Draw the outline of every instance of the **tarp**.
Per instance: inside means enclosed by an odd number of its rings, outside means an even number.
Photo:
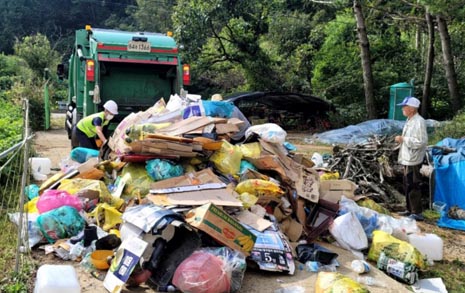
[[[368,142],[371,137],[376,135],[379,136],[384,136],[401,135],[405,121],[401,121],[389,119],[376,119],[374,120],[370,120],[354,125],[350,125],[343,128],[330,130],[322,133],[314,134],[311,139],[312,141],[326,144],[360,144]],[[442,123],[429,119],[426,122],[427,130],[429,134],[433,132],[435,128],[439,126]]]
[[[461,230],[465,230],[465,220],[458,220],[452,219],[447,216],[447,212],[451,206],[456,205],[465,210],[465,138],[460,139],[446,138],[435,145],[456,148],[456,152],[445,154],[439,150],[432,149],[430,152],[433,158],[435,174],[434,201],[440,201],[446,203],[446,206],[442,213],[441,218],[437,221],[438,226],[443,227]]]

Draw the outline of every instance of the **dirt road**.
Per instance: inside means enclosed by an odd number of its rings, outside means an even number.
[[[253,292],[272,292],[284,288],[289,288],[288,291],[278,291],[281,292],[296,292],[297,289],[301,289],[307,292],[314,292],[314,286],[317,274],[305,271],[296,261],[296,273],[292,276],[288,275],[258,271],[247,271],[244,278],[241,290],[240,292],[248,293]],[[61,160],[69,156],[70,149],[68,140],[64,129],[55,129],[45,132],[37,132],[35,138],[35,149],[38,156],[51,158],[52,163],[52,168],[59,169]],[[79,279],[83,293],[87,292],[91,293],[107,292],[104,288],[101,281],[94,278],[77,263],[63,261],[51,255],[45,256],[42,250],[34,251],[34,256],[40,264],[48,263],[73,264],[78,273]],[[388,288],[370,287],[370,292],[409,292],[405,286],[388,277],[383,273],[375,268],[369,274],[387,285]],[[330,249],[339,254],[338,260],[340,265],[337,271],[356,279],[357,274],[350,270],[350,264],[354,257],[350,252],[328,244],[323,244]],[[122,292],[154,292],[146,287],[126,289]],[[463,239],[453,249],[464,244]],[[458,256],[465,258],[465,252]],[[451,251],[445,251],[446,255]]]

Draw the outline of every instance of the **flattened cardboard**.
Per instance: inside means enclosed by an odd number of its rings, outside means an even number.
[[[299,196],[316,203],[319,197],[319,176],[313,169],[307,168],[286,156],[284,147],[274,144],[259,140],[263,150],[261,158],[255,159],[246,159],[253,164],[260,170],[272,170],[278,172],[283,181],[292,185],[296,190]],[[266,155],[266,153],[274,154],[272,155]]]
[[[192,172],[184,174],[184,175],[167,179],[151,183],[150,189],[163,189],[178,186],[194,185],[210,183],[222,183],[218,176],[214,174],[210,167],[197,172]]]
[[[213,203],[219,206],[226,206],[243,207],[242,202],[236,198],[238,196],[232,187],[227,187],[229,188],[206,190],[174,193],[167,194],[167,200],[173,205],[181,205],[198,206],[203,205],[209,203]],[[151,197],[149,195],[149,200]]]
[[[320,183],[320,198],[335,203],[339,202],[343,194],[346,198],[354,199],[354,192],[358,186],[351,181],[346,179],[340,180],[322,180]]]
[[[99,159],[97,157],[93,157],[91,158],[90,158],[85,162],[78,166],[77,169],[81,174],[94,169],[95,166],[99,163]]]
[[[242,207],[242,202],[237,199],[238,195],[230,185],[227,188],[182,192],[171,193],[162,195],[148,195],[147,198],[156,204],[171,205],[178,205],[199,206],[211,202],[221,206],[233,206]],[[196,185],[211,183],[223,183],[213,172],[210,168],[208,168],[200,171],[189,173],[176,177],[152,183],[150,189],[164,189],[174,187]]]
[[[239,127],[245,124],[245,121],[242,120],[234,117],[229,119],[228,119],[227,123],[229,124],[233,124],[239,126]]]
[[[260,179],[264,180],[269,181],[269,176],[262,174],[259,172],[251,169],[247,169],[244,173],[242,173],[240,177],[240,181],[243,181],[249,179]]]
[[[301,171],[295,187],[299,196],[308,200],[312,202],[317,203],[319,199],[320,193],[320,186],[319,175],[315,170],[310,168],[306,168],[301,166]]]
[[[221,118],[217,118],[198,116],[192,116],[188,118],[179,122],[175,123],[170,126],[166,128],[161,129],[160,131],[166,134],[175,136],[184,134],[195,130],[199,128],[202,128],[210,124],[215,123],[225,122],[228,120]]]
[[[161,139],[143,139],[145,140],[136,141],[130,144],[133,151],[138,153],[151,148],[160,149],[172,150],[177,151],[188,152],[192,152],[193,148],[192,144],[188,143],[184,143],[169,141]]]
[[[242,223],[252,227],[253,228],[261,232],[263,231],[272,225],[272,222],[269,221],[260,217],[253,213],[247,210],[245,210],[236,216],[237,220]]]
[[[84,179],[92,179],[99,180],[105,176],[105,172],[101,170],[96,168],[91,168],[93,169],[87,169],[89,170],[82,172],[78,172],[80,173],[73,178],[79,179],[77,178]]]
[[[239,131],[239,127],[237,125],[226,123],[222,123],[220,124],[216,124],[216,132],[217,134],[234,133]]]

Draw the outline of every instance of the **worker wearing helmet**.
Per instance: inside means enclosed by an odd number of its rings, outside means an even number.
[[[109,126],[110,121],[114,116],[118,114],[118,106],[113,100],[109,100],[103,105],[104,111],[90,115],[82,119],[77,123],[76,130],[76,135],[79,142],[79,146],[92,149],[99,149],[96,143],[95,139],[98,138],[104,143],[106,142],[106,138],[104,134],[104,130]]]

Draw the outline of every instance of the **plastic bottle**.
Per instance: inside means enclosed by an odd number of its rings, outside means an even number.
[[[369,286],[386,287],[387,287],[386,284],[370,276],[361,276],[357,277],[357,282],[361,284],[364,284]]]
[[[366,261],[360,260],[353,260],[351,264],[351,269],[359,274],[367,273],[370,271],[370,267],[368,263]]]

